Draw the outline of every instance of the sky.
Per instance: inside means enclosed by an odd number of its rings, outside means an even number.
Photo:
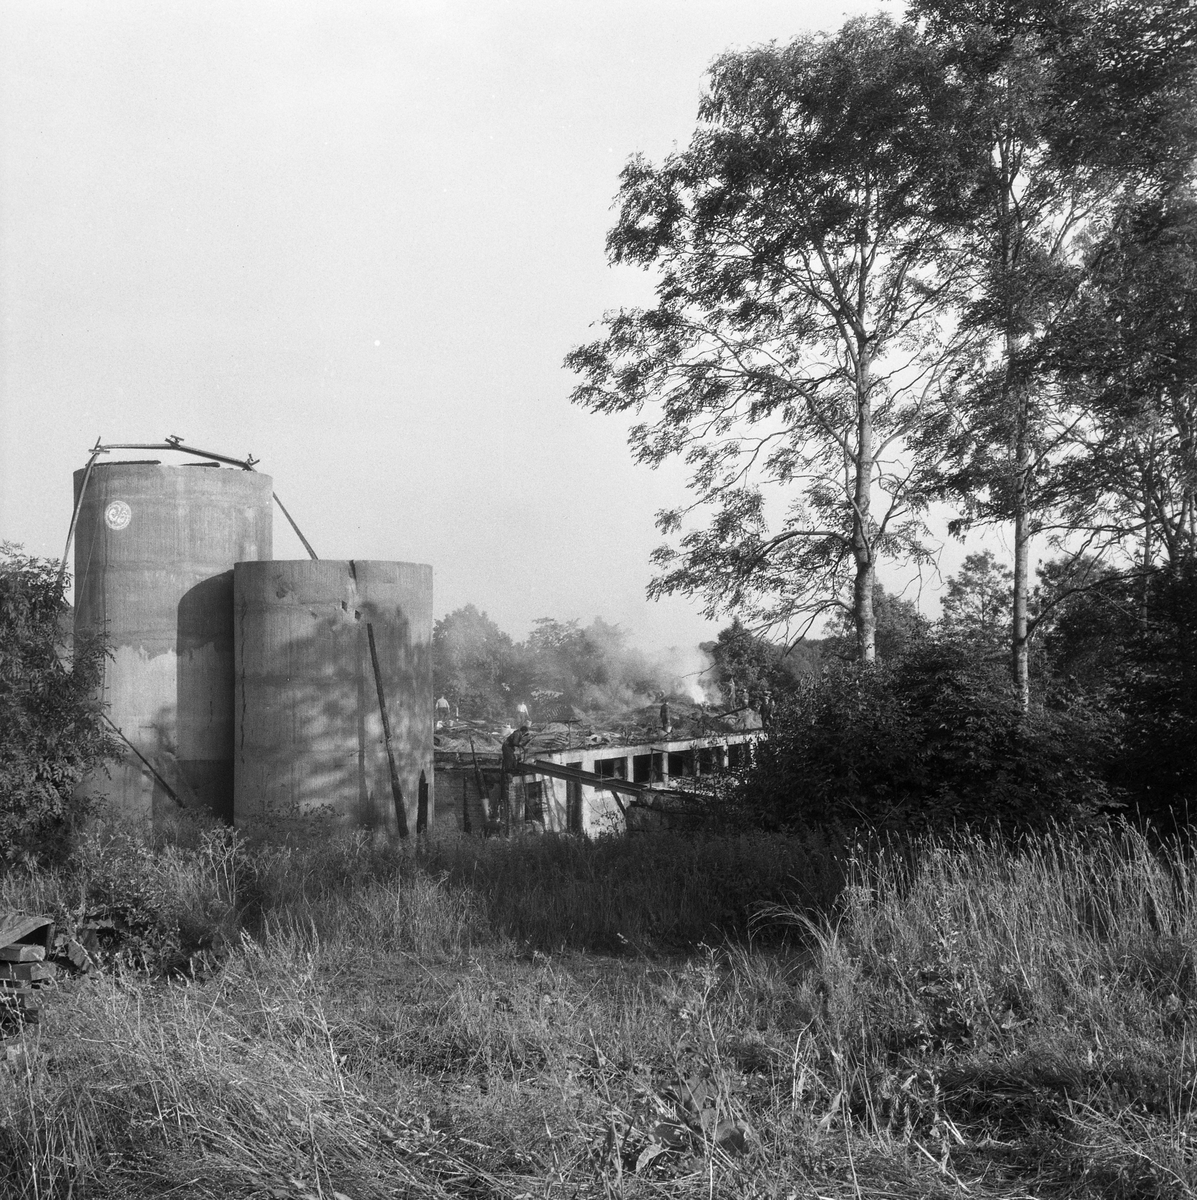
[[[564,354],[593,335],[604,310],[649,300],[651,277],[607,264],[604,248],[621,166],[637,151],[657,159],[690,139],[706,67],[719,52],[826,28],[881,5],[725,0],[354,2],[8,0],[0,8],[0,537],[39,555],[60,557],[71,515],[71,477],[95,442],[159,442],[168,434],[236,458],[252,453],[321,557],[432,562],[437,616],[472,602],[518,638],[541,616],[617,621],[646,649],[693,644],[716,633],[691,600],[645,601],[657,512],[684,497],[685,468],[636,466],[625,444],[629,421],[572,407]],[[275,558],[303,558],[302,546],[276,513]]]

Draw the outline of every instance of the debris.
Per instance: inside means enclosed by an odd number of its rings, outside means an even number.
[[[54,964],[45,962],[0,962],[0,984],[6,984],[16,982],[33,982],[55,979],[58,973]]]
[[[94,970],[94,960],[86,947],[76,939],[71,938],[64,941],[61,952],[76,969],[82,972]]]
[[[41,961],[46,957],[46,950],[44,946],[18,943],[10,946],[0,947],[0,962],[14,962],[19,963]]]
[[[51,917],[9,911],[0,913],[0,947],[5,948],[17,945],[40,945],[46,952],[53,946],[54,922]]]
[[[53,982],[57,977],[57,969],[53,963],[45,961],[54,946],[54,921],[49,916],[0,911],[0,1009],[0,1017],[15,1019],[17,1023],[37,1019],[37,1009],[33,999],[33,991]]]

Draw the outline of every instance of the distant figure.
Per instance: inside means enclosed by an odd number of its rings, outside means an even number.
[[[774,705],[771,691],[766,689],[761,698],[759,710],[763,727],[767,727],[771,724],[774,711]]]
[[[523,724],[529,722],[529,711],[526,702],[521,702],[516,706],[517,719]]]
[[[503,807],[503,817],[506,828],[509,832],[512,824],[523,825],[523,812],[518,810],[515,782],[516,774],[523,760],[525,747],[531,742],[530,724],[525,721],[502,741],[502,782],[501,791]]]
[[[443,696],[436,701],[435,708],[436,727],[440,728],[448,723],[450,712],[450,705],[446,698]]]
[[[667,700],[663,699],[660,708],[660,722],[662,730],[666,733],[670,733],[672,728],[670,718],[669,708]]]

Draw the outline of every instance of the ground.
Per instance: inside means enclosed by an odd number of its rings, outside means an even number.
[[[1194,1079],[1191,902],[1187,861],[1131,840],[1044,845],[1011,855],[983,845],[925,850],[918,865],[845,863],[844,888],[830,920],[784,905],[757,909],[751,930],[736,932],[734,895],[720,902],[726,928],[707,941],[653,937],[607,886],[623,864],[640,873],[657,856],[659,884],[685,891],[681,871],[698,869],[712,891],[728,888],[745,854],[763,860],[763,844],[662,838],[650,845],[474,846],[393,861],[320,859],[213,844],[189,854],[145,850],[140,870],[162,872],[162,884],[224,937],[164,969],[143,927],[140,959],[116,949],[97,972],[72,978],[44,996],[39,1024],[9,1031],[7,1068],[0,1070],[0,1179],[13,1197],[596,1197],[1189,1196],[1197,1176],[1189,1143]],[[802,847],[772,846],[797,900]],[[19,883],[44,904],[67,880]],[[591,916],[569,928],[560,917],[579,902]],[[604,914],[611,945],[594,949]]]

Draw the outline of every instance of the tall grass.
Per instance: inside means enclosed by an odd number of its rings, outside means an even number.
[[[1197,877],[1190,853],[1177,843],[1155,848],[1139,833],[1090,836],[1060,833],[1025,840],[1016,850],[988,840],[928,841],[901,853],[859,853],[851,862],[839,917],[815,922],[804,911],[774,910],[810,937],[816,958],[800,989],[810,1022],[802,1060],[816,1086],[812,1102],[847,1104],[874,1133],[922,1126],[938,1133],[946,1156],[961,1126],[1004,1145],[1013,1136],[1026,1166],[1044,1157],[1070,1181],[1077,1163],[1105,1195],[1186,1194],[1197,1179],[1189,1138],[1197,1131],[1193,1113],[1197,1066],[1192,1036],[1197,1010]]]
[[[677,1196],[902,1195],[1182,1197],[1194,1189],[1195,882],[1193,861],[1179,844],[1154,848],[1136,834],[1040,836],[1013,849],[977,839],[833,855],[796,839],[657,839],[450,845],[416,853],[355,840],[304,847],[257,846],[215,831],[186,846],[151,849],[123,839],[85,846],[74,871],[0,878],[0,904],[56,911],[67,922],[122,906],[130,949],[109,952],[106,970],[47,996],[41,1024],[9,1041],[9,1065],[0,1067],[0,1194],[17,1197],[100,1196]],[[154,959],[155,937],[172,948]]]
[[[843,884],[843,859],[824,839],[758,835],[718,837],[663,834],[592,841],[569,838],[548,838],[522,843],[456,841],[436,850],[426,864],[452,887],[463,888],[480,897],[497,932],[547,953],[567,947],[611,952],[625,949],[646,951],[677,950],[748,934],[760,909],[781,902],[815,908],[832,906]]]

